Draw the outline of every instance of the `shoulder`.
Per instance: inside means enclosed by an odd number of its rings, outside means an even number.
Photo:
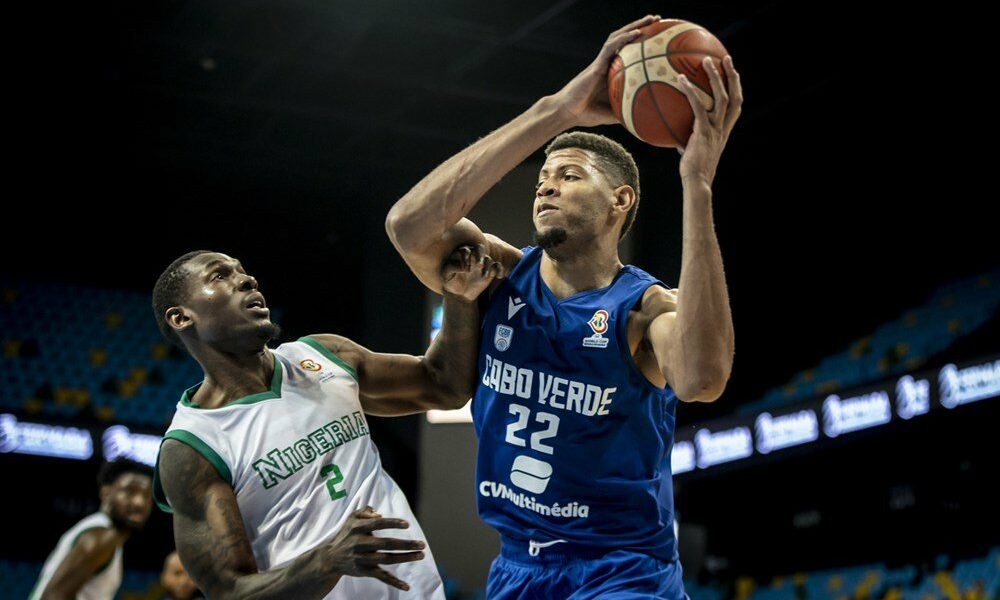
[[[327,353],[332,354],[335,360],[343,362],[356,370],[363,365],[365,358],[372,353],[363,346],[344,336],[326,333],[327,334],[309,334],[299,340],[311,345],[318,346]]]
[[[169,506],[183,512],[201,504],[197,500],[202,497],[204,489],[214,483],[223,483],[227,485],[217,467],[211,464],[208,459],[187,443],[167,437],[162,443],[158,460],[158,476]]]
[[[117,547],[117,534],[114,528],[110,526],[94,526],[86,529],[78,534],[74,542],[74,547],[79,547],[86,551],[89,550],[98,551],[109,548],[113,549]]]
[[[80,532],[73,541],[71,550],[82,559],[95,564],[108,562],[119,547],[119,536],[115,529],[109,526],[95,526]]]

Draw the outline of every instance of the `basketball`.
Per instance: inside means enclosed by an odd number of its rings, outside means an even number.
[[[609,99],[616,118],[634,135],[645,142],[661,147],[678,147],[686,145],[693,129],[694,117],[689,101],[682,91],[677,76],[685,74],[710,108],[714,104],[709,77],[701,64],[705,57],[711,57],[725,83],[725,72],[720,62],[727,54],[727,50],[715,36],[701,26],[683,20],[671,19],[653,23],[641,29],[642,35],[635,41],[623,47],[613,61],[608,74]]]

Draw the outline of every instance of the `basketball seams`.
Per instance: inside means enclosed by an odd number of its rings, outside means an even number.
[[[650,85],[651,81],[648,73],[647,62],[645,54],[645,49],[646,39],[640,45],[641,54],[643,58],[642,63],[642,67],[646,82],[638,87],[637,92],[644,87],[650,86],[650,91],[649,95],[655,109],[657,115],[668,131],[675,142],[679,144],[681,140],[664,116],[657,101],[656,96]],[[676,89],[674,86],[667,82],[659,81],[662,83]],[[630,104],[630,112],[632,107]]]
[[[696,24],[684,21],[661,22],[643,29],[645,31],[660,29],[641,40],[623,47],[616,56],[609,71],[609,92],[613,93],[612,106],[618,119],[630,133],[643,140],[658,146],[679,146],[682,140],[677,131],[689,131],[693,122],[693,114],[679,80],[682,73],[691,81],[694,94],[707,106],[714,106],[715,101],[711,89],[699,81],[708,75],[698,67],[705,56],[717,61],[727,52],[709,31]],[[664,114],[663,107],[670,107],[672,113]],[[656,112],[656,117],[646,114],[651,111]],[[646,95],[652,96],[647,102]]]

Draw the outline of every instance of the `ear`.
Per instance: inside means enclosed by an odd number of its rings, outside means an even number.
[[[112,490],[112,486],[110,484],[100,485],[99,492],[99,497],[101,505],[104,505],[108,498],[111,494]]]
[[[194,321],[190,312],[181,307],[171,307],[166,312],[166,322],[177,334],[194,326]]]
[[[614,190],[614,195],[613,211],[622,215],[626,215],[636,203],[636,194],[634,189],[628,185],[622,185]]]

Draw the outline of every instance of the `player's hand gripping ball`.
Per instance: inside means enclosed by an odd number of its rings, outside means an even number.
[[[678,76],[684,73],[695,86],[696,92],[710,111],[714,105],[710,80],[702,64],[705,57],[711,57],[725,83],[725,73],[721,63],[728,52],[719,40],[703,27],[683,20],[664,19],[641,28],[641,35],[633,42],[624,46],[613,60],[608,73],[608,88],[610,104],[617,119],[635,136],[646,142],[659,147],[684,147],[693,132],[694,117],[690,102],[682,91]]]

